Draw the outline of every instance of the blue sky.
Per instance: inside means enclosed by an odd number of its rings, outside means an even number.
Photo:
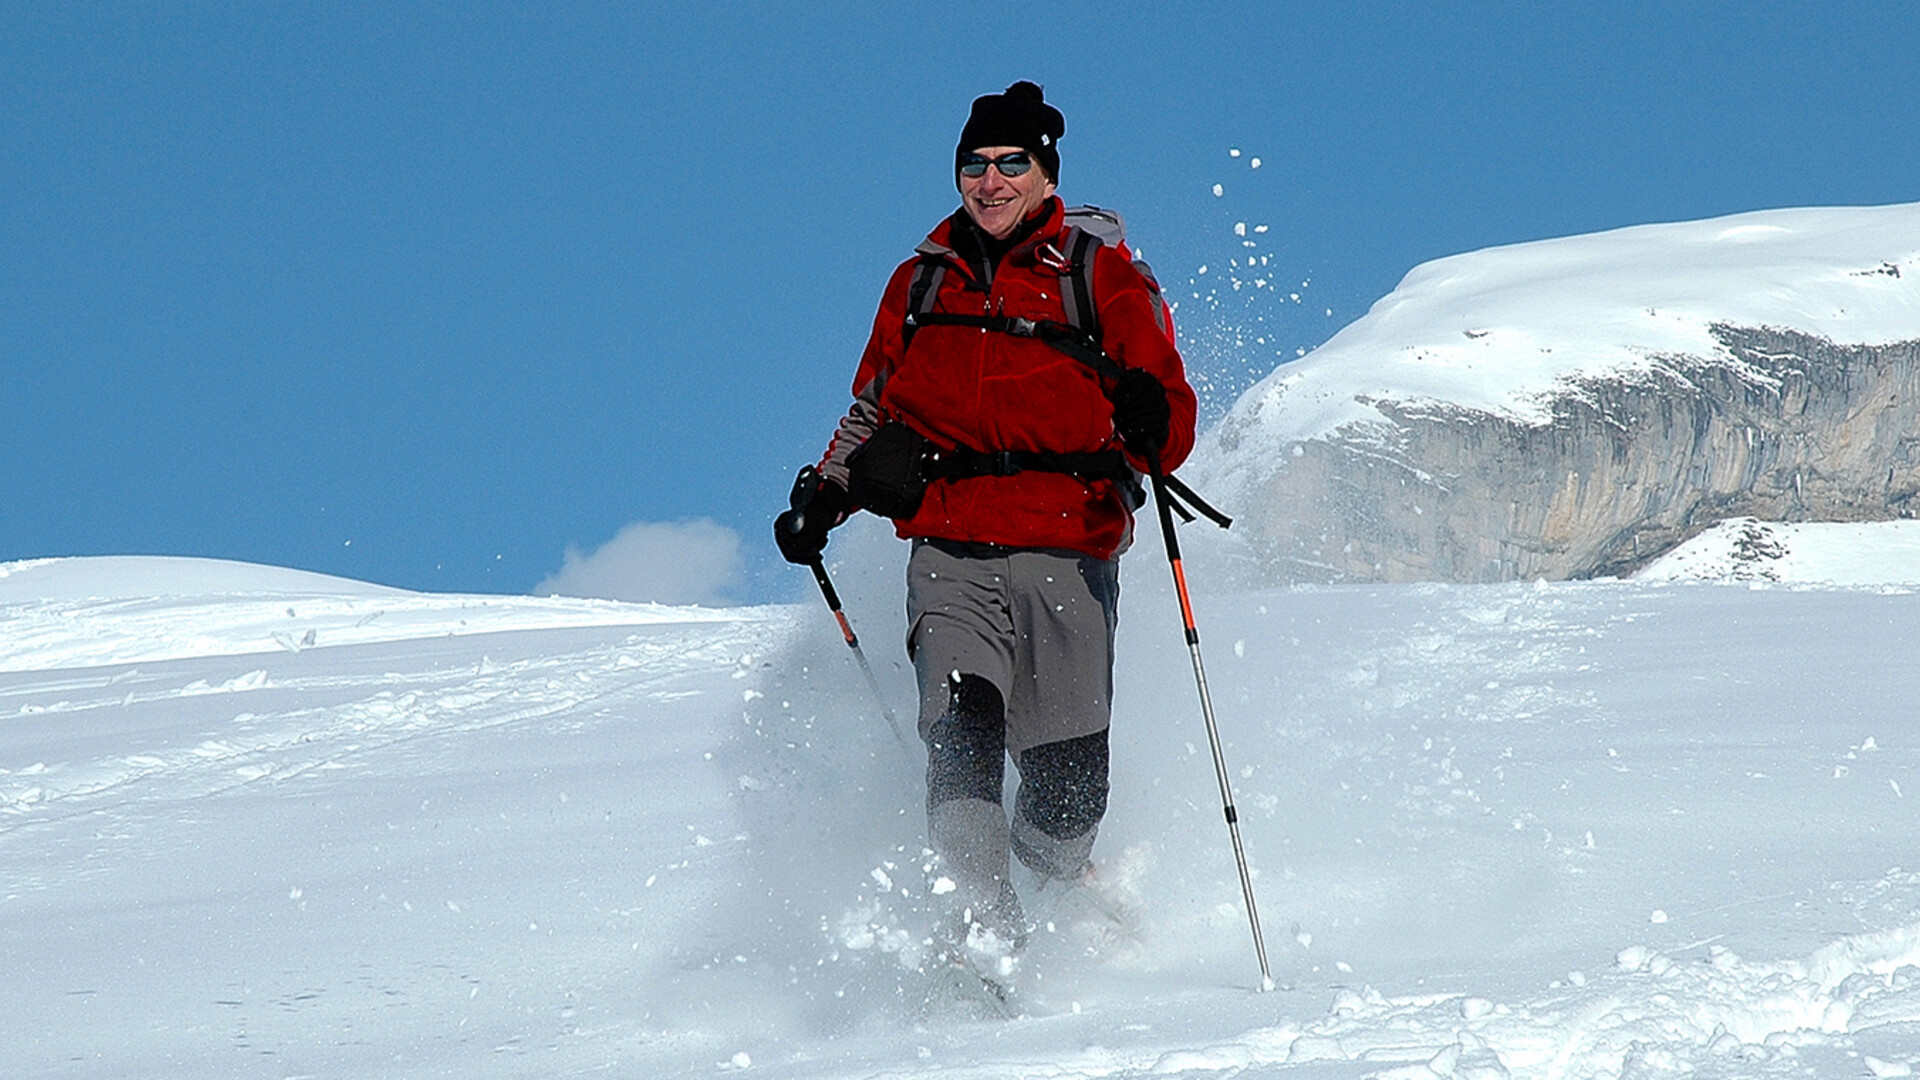
[[[1920,28],[1906,4],[1123,4],[813,5],[77,4],[19,2],[0,7],[0,561],[53,555],[176,554],[248,559],[433,590],[526,591],[634,525],[708,518],[739,533],[741,576],[717,595],[762,600],[798,587],[765,538],[795,468],[816,456],[838,415],[886,273],[954,203],[950,154],[971,97],[1032,77],[1066,114],[1061,194],[1119,208],[1176,299],[1190,365],[1215,415],[1250,381],[1358,316],[1417,262],[1495,244],[1779,206],[1920,200],[1920,93],[1911,74]],[[1246,255],[1234,223],[1260,224],[1273,286],[1234,294],[1216,285],[1223,262]]]

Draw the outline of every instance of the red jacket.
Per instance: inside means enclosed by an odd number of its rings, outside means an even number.
[[[916,257],[892,273],[853,384],[854,405],[840,426],[820,466],[826,477],[846,486],[846,456],[887,419],[900,419],[943,448],[963,446],[977,450],[1075,453],[1122,449],[1112,424],[1112,407],[1088,366],[1035,339],[968,327],[928,326],[917,329],[907,349],[902,336]],[[1032,470],[1013,475],[933,480],[917,513],[896,523],[898,535],[1073,550],[1107,559],[1131,542],[1132,516],[1117,482]],[[1193,448],[1196,401],[1168,329],[1162,329],[1160,299],[1124,254],[1097,244],[1092,282],[1102,347],[1121,366],[1148,370],[1166,388],[1173,415],[1161,465],[1171,472]],[[952,249],[950,219],[936,228],[918,252],[948,261],[931,311],[1065,321],[1061,252],[1067,245],[1061,200],[1049,198],[1037,231],[1004,255],[988,286]]]

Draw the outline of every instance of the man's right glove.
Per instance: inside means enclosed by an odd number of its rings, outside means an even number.
[[[1151,373],[1138,369],[1126,369],[1117,380],[1109,397],[1113,407],[1113,424],[1129,449],[1142,454],[1165,445],[1170,430],[1171,408],[1165,387]]]
[[[789,509],[779,514],[774,521],[774,538],[781,553],[788,562],[800,565],[809,565],[819,560],[827,543],[829,531],[844,521],[853,508],[847,492],[838,484],[821,476],[810,465],[797,477]]]

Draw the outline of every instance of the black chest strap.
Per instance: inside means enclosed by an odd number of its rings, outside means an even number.
[[[970,326],[1034,337],[1013,327],[1019,320],[1005,320],[1001,317],[951,315],[934,311],[940,286],[949,266],[943,257],[930,253],[920,255],[909,288],[907,312],[903,328],[903,347],[910,344],[917,329],[922,326],[943,325]],[[1067,327],[1080,333],[1091,342],[1099,341],[1098,318],[1092,283],[1093,261],[1101,241],[1095,234],[1076,226],[1069,228],[1066,253],[1067,266],[1060,276],[1064,283],[1061,299]],[[990,325],[977,321],[983,319],[997,320]]]
[[[1119,364],[1106,355],[1092,336],[1065,323],[1001,315],[974,315],[930,311],[907,314],[906,325],[909,330],[924,326],[944,326],[967,327],[1035,339],[1085,364],[1102,378],[1117,379],[1123,370]]]
[[[1062,302],[1071,324],[999,315],[973,315],[932,311],[947,266],[944,259],[930,255],[921,256],[910,285],[908,310],[903,327],[903,347],[910,345],[916,330],[926,326],[966,327],[1035,339],[1086,365],[1102,380],[1117,380],[1125,369],[1104,352],[1100,344],[1091,281],[1092,261],[1099,238],[1076,226],[1069,247],[1070,270],[1064,276],[1069,283]],[[957,479],[990,475],[1005,476],[1028,470],[1067,473],[1087,479],[1109,479],[1137,488],[1132,470],[1119,451],[1061,454],[1008,451],[989,452],[959,447],[931,455],[928,460],[929,478]],[[1188,522],[1198,513],[1226,529],[1232,520],[1171,475],[1164,477],[1171,509]]]

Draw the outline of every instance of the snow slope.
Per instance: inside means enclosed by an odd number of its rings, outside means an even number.
[[[1327,436],[1346,425],[1383,420],[1372,401],[1443,402],[1535,423],[1549,419],[1544,398],[1571,376],[1635,372],[1663,353],[1710,357],[1723,351],[1709,331],[1714,324],[1787,327],[1848,344],[1882,344],[1920,337],[1920,203],[1888,206],[1768,210],[1693,222],[1648,225],[1476,251],[1422,264],[1359,319],[1300,361],[1285,364],[1242,397],[1221,427],[1245,441],[1256,428],[1263,436],[1240,454],[1282,451],[1288,443]]]
[[[316,645],[371,644],[427,637],[553,628],[643,625],[664,621],[730,620],[733,616],[702,609],[566,598],[416,593],[302,571],[217,560],[173,557],[105,557],[31,560],[0,565],[0,671],[296,651]]]
[[[1779,523],[1740,518],[1724,521],[1667,554],[1634,576],[1645,581],[1728,580],[1761,580],[1787,583],[1870,587],[1884,584],[1920,585],[1920,520],[1858,523]]]
[[[0,567],[0,971],[0,1056],[10,1077],[500,1076],[1053,1077],[1733,1077],[1902,1075],[1920,1056],[1920,888],[1915,664],[1920,598],[1911,591],[1607,581],[1541,586],[1315,588],[1198,598],[1209,667],[1281,989],[1261,995],[1163,565],[1134,557],[1122,633],[1114,804],[1099,849],[1110,899],[1138,913],[1126,929],[1072,900],[1043,904],[1017,1020],[995,1019],[901,962],[922,919],[917,759],[893,744],[823,612],[813,605],[716,611],[406,594],[201,565],[190,588],[159,567],[66,560],[64,599],[13,590],[34,568]],[[844,569],[853,613],[894,702],[908,700],[896,595]],[[312,645],[291,650],[261,631],[319,625]],[[345,632],[367,618],[406,629],[380,639]]]

